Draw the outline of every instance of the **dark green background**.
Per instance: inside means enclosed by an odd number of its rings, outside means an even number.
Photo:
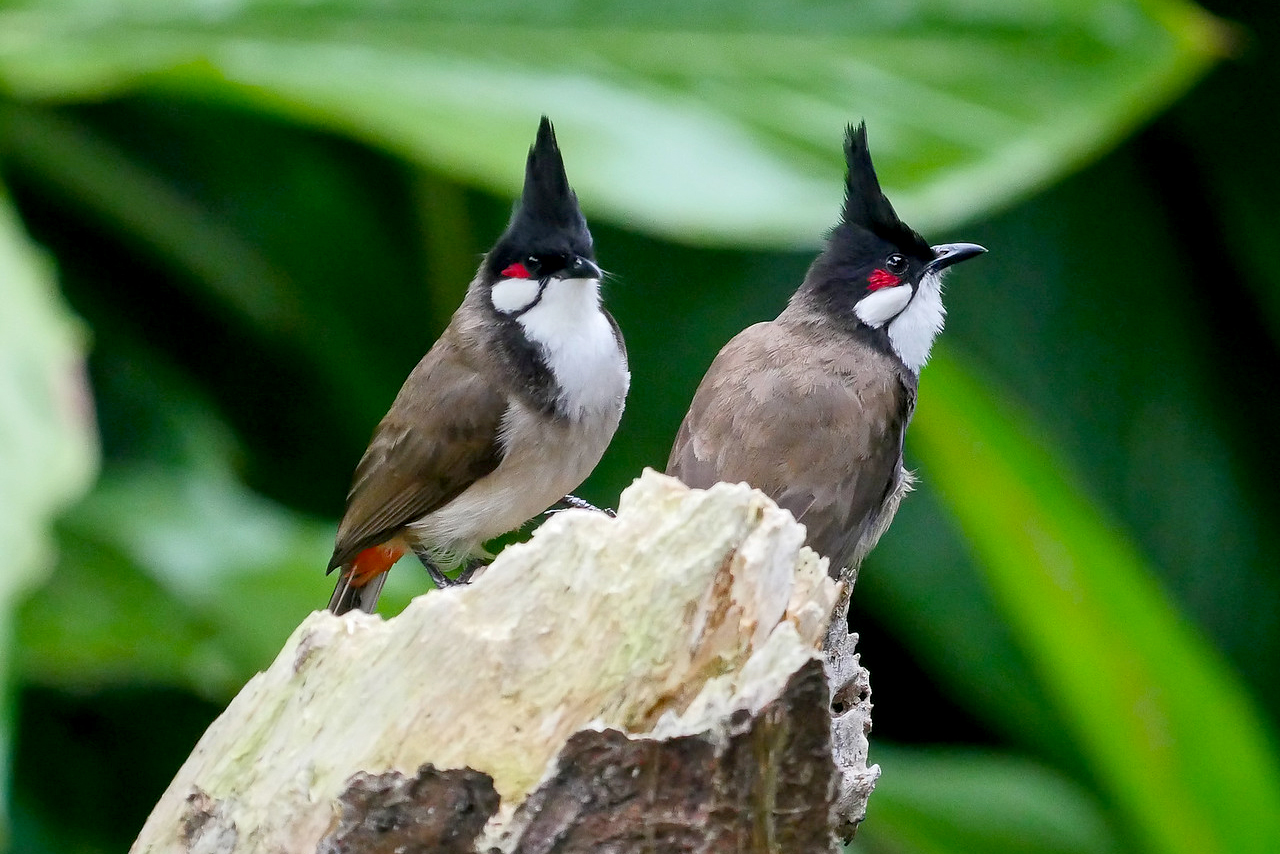
[[[357,142],[216,99],[155,91],[68,105],[0,97],[0,171],[30,234],[54,258],[65,299],[92,331],[89,365],[104,456],[100,485],[57,524],[58,568],[18,611],[11,823],[16,851],[105,851],[125,848],[182,759],[248,673],[265,666],[292,626],[327,600],[326,546],[355,462],[402,379],[444,326],[481,254],[504,225],[511,201]],[[1236,23],[1233,53],[1171,107],[1096,160],[1022,201],[925,234],[934,242],[973,240],[991,250],[948,278],[948,325],[938,349],[1013,413],[1105,523],[1133,543],[1165,592],[1254,699],[1273,751],[1280,704],[1280,589],[1275,437],[1280,433],[1280,266],[1276,21],[1271,4],[1210,2],[1209,10]],[[863,851],[1164,851],[1124,793],[1075,740],[1059,689],[1010,623],[933,472],[909,436],[908,460],[923,480],[866,566],[855,593],[855,621],[874,690],[873,758],[885,769],[857,847]],[[777,314],[814,253],[675,244],[592,217],[599,259],[610,272],[605,299],[627,335],[634,384],[621,428],[604,461],[579,494],[608,506],[645,464],[660,468],[694,387],[718,347],[745,325]],[[78,182],[75,165],[114,154],[122,155],[203,213],[189,224],[177,209],[160,230],[133,227],[128,170],[106,169],[95,187]],[[428,585],[424,574],[403,563],[388,599],[392,608]],[[194,580],[150,565],[174,567],[237,566],[235,573]],[[204,235],[201,249],[177,250],[188,227]],[[922,409],[938,390],[927,367],[921,380]],[[254,531],[273,544],[258,556]],[[1237,844],[1251,827],[1236,821]]]

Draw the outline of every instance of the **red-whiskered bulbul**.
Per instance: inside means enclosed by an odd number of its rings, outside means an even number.
[[[592,238],[569,183],[551,123],[544,116],[527,160],[523,191],[504,233],[483,260],[462,303],[438,341],[409,375],[357,466],[328,570],[343,568],[328,609],[339,614],[355,608],[372,612],[390,566],[409,549],[416,553],[439,587],[452,583],[441,568],[483,555],[482,543],[524,524],[580,485],[600,460],[618,425],[630,381],[625,346],[618,325],[600,303],[600,270],[595,262]]]
[[[864,123],[846,130],[847,182],[842,216],[787,307],[775,320],[754,325],[735,336],[717,355],[697,390],[672,448],[666,471],[691,486],[705,488],[718,481],[744,482],[765,492],[806,526],[809,546],[829,558],[832,576],[854,572],[889,524],[912,477],[903,467],[903,439],[916,402],[918,375],[944,322],[940,280],[947,267],[986,251],[973,243],[931,246],[899,219],[880,187],[870,158]]]

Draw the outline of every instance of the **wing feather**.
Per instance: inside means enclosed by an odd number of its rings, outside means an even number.
[[[509,404],[507,395],[464,358],[458,348],[437,344],[412,371],[392,406],[375,431],[371,443],[357,466],[329,569],[344,564],[365,548],[384,542],[408,524],[442,506],[498,467],[504,454],[501,439],[502,422]]]
[[[809,546],[832,559],[833,568],[848,565],[864,535],[876,526],[878,512],[901,480],[902,440],[914,396],[914,385],[890,358],[843,336],[815,336],[811,327],[775,321],[752,326],[731,340],[717,356],[698,389],[672,449],[666,471],[694,487],[705,488],[718,481],[747,482],[769,495],[807,526]]]

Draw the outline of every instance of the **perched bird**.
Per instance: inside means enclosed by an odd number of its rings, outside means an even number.
[[[329,609],[340,614],[355,608],[372,612],[390,566],[409,549],[422,561],[439,587],[453,583],[441,569],[485,555],[481,544],[525,523],[577,487],[598,464],[619,423],[630,379],[624,341],[616,322],[600,303],[600,270],[595,262],[592,238],[569,183],[551,123],[544,116],[528,155],[523,192],[504,233],[483,259],[462,303],[438,341],[412,371],[374,435],[356,469],[328,570],[342,569]]]
[[[765,492],[807,527],[809,546],[830,559],[832,576],[854,571],[887,528],[912,477],[903,467],[903,440],[916,400],[918,375],[944,322],[940,277],[949,266],[986,251],[973,243],[931,246],[899,219],[880,187],[868,150],[865,123],[847,129],[845,144],[847,168],[846,195],[841,218],[784,311],[773,321],[755,324],[737,335],[719,352],[699,386],[672,448],[666,472],[700,489],[719,481],[744,482]]]

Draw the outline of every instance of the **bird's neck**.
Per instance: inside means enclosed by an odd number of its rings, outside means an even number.
[[[793,297],[780,318],[787,318],[790,322],[822,325],[890,354],[900,361],[909,372],[917,375],[928,359],[933,343],[945,324],[945,310],[942,300],[940,276],[928,273],[923,279],[909,302],[897,315],[875,326],[863,322],[857,315],[852,306],[831,297],[831,287],[812,287],[808,282]]]
[[[578,420],[597,412],[619,411],[629,383],[625,354],[616,336],[613,324],[601,305],[597,279],[568,279],[549,281],[526,306],[500,319],[495,331],[517,377],[517,392],[542,411]]]

